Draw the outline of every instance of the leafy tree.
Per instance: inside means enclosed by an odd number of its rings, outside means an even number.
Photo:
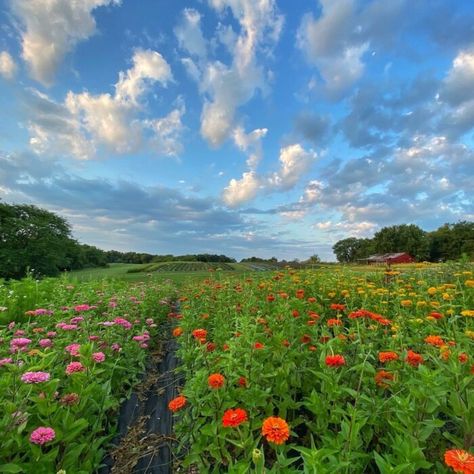
[[[70,262],[70,252],[74,243],[71,237],[70,227],[66,220],[50,212],[31,205],[11,205],[0,202],[0,276],[8,278],[19,278],[24,276],[29,268],[37,274],[46,275],[56,275],[63,269],[67,268]]]
[[[474,222],[461,221],[455,224],[451,224],[447,223],[437,229],[429,234],[430,240],[430,258],[432,261],[447,260],[455,260],[460,258],[465,253],[470,259],[474,258]]]
[[[354,262],[358,259],[361,259],[367,257],[374,252],[374,244],[372,239],[359,239],[354,237],[350,237],[339,241],[332,248],[335,255],[339,262],[346,263]]]
[[[417,226],[413,224],[402,224],[383,228],[374,235],[375,250],[380,253],[403,252],[407,252],[417,260],[427,260],[430,255],[430,241],[427,233]]]

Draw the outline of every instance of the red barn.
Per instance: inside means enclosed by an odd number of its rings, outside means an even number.
[[[366,260],[367,264],[390,264],[407,263],[411,263],[415,261],[415,259],[407,253],[403,252],[393,253],[381,254],[369,256]]]

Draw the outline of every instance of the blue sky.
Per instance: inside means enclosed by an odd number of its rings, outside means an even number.
[[[444,223],[474,219],[472,188],[474,159],[474,1],[365,0],[199,0],[195,1],[117,0],[0,0],[0,197],[3,201],[32,203],[66,216],[78,240],[107,249],[143,251],[153,253],[222,253],[238,258],[255,256],[304,259],[315,253],[327,260],[335,259],[330,248],[337,240],[348,237],[369,237],[384,226],[411,222],[429,231]]]

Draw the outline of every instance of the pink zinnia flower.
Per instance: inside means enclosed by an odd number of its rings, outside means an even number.
[[[76,357],[80,356],[79,350],[80,350],[81,345],[77,343],[73,343],[65,347],[65,351],[69,353],[72,356]]]
[[[19,330],[21,329],[17,330],[14,334],[15,337],[20,337],[25,335],[27,333],[23,330]]]
[[[56,336],[58,334],[54,331],[49,331],[48,333],[47,331],[47,336],[50,338],[52,338]]]
[[[25,383],[30,384],[34,384],[44,382],[49,380],[50,378],[50,374],[46,372],[43,372],[39,371],[37,372],[27,372],[22,375],[21,380]]]
[[[123,327],[128,330],[129,329],[132,327],[132,324],[127,320],[123,318],[115,318],[114,321],[117,324]]]
[[[55,432],[53,428],[47,427],[39,427],[32,432],[30,436],[30,442],[35,444],[42,445],[51,441],[55,438]]]
[[[92,307],[87,304],[81,304],[83,305],[78,305],[74,307],[74,310],[77,312],[81,312],[90,310],[91,308]]]
[[[92,357],[95,363],[101,363],[105,361],[105,354],[102,352],[96,352],[98,353],[93,353]]]
[[[79,362],[71,362],[71,363],[67,365],[66,370],[65,370],[67,375],[70,375],[76,372],[81,372],[85,370],[85,367]]]
[[[12,358],[2,358],[4,359],[0,359],[0,367],[1,367],[7,364],[12,364],[13,360]]]
[[[21,347],[25,347],[29,345],[32,342],[31,339],[25,338],[17,338],[11,340],[11,345],[14,346]]]
[[[52,346],[52,342],[51,339],[42,339],[39,341],[39,345],[43,348],[50,347]]]

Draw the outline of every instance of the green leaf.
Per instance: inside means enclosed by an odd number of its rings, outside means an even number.
[[[8,464],[0,465],[0,473],[21,473],[25,471],[19,466],[20,465],[10,463]]]

